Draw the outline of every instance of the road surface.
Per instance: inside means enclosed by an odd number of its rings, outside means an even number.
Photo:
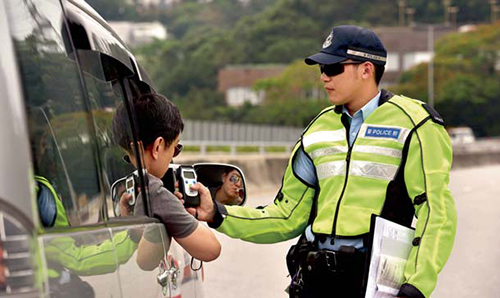
[[[459,169],[451,171],[450,188],[455,198],[458,215],[458,224],[457,235],[451,257],[439,277],[438,285],[431,297],[459,298],[466,297],[497,298],[500,281],[500,220],[500,165],[478,168]],[[230,238],[222,234],[216,233],[223,246],[220,258],[213,262],[205,264],[205,298],[273,298],[288,297],[284,291],[289,281],[285,260],[288,249],[296,240],[270,245],[254,244]],[[277,189],[262,191],[249,197],[249,207],[270,203]]]

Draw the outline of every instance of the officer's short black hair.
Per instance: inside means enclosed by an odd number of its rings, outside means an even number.
[[[132,99],[132,110],[135,114],[135,118],[137,122],[139,140],[142,141],[144,148],[146,148],[153,143],[159,137],[163,137],[167,146],[171,145],[184,129],[184,125],[178,108],[168,99],[158,94],[144,94]],[[125,106],[122,102],[118,107],[114,116],[112,126],[113,135],[116,142],[123,148],[131,153],[131,146],[132,138],[129,127],[129,118]]]
[[[385,67],[384,65],[376,64],[372,63],[374,67],[374,78],[377,85],[378,86],[382,78],[385,71]],[[363,62],[365,61],[353,60],[356,61]],[[356,66],[358,66],[357,64]]]
[[[375,70],[375,79],[377,86],[378,86],[383,76],[385,70],[385,66],[384,65],[374,64]]]

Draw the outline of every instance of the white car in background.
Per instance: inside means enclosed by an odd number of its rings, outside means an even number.
[[[470,127],[464,127],[459,127],[449,128],[447,129],[448,133],[450,136],[452,145],[457,145],[470,144],[475,142],[475,137],[473,131]]]

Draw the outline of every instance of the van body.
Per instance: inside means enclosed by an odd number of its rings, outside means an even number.
[[[0,296],[27,297],[202,297],[202,270],[194,271],[201,265],[192,259],[175,241],[169,241],[163,224],[151,216],[147,207],[145,216],[134,216],[133,206],[120,209],[120,193],[112,194],[112,184],[136,170],[121,160],[124,152],[113,139],[111,124],[114,112],[119,104],[128,105],[129,119],[125,126],[137,149],[137,128],[129,102],[134,95],[155,92],[152,82],[126,46],[103,19],[83,0],[2,0],[0,4],[0,94],[2,106],[0,110],[0,284]],[[154,244],[155,252],[145,254],[155,266],[145,269],[138,260],[143,239],[148,239]],[[150,206],[145,171],[138,171],[137,187],[141,190],[144,207]],[[141,152],[135,152],[137,158],[142,159]],[[127,210],[127,217],[120,210]]]

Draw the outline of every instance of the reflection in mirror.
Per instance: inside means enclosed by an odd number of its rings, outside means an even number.
[[[112,198],[114,215],[117,217],[120,216],[129,216],[134,214],[135,197],[137,197],[137,193],[138,189],[134,183],[131,187],[127,186],[128,177],[132,176],[128,174],[128,176],[121,178],[114,182],[111,188],[111,194]]]
[[[246,187],[243,173],[237,166],[226,164],[204,163],[194,164],[194,166],[198,180],[210,190],[211,196],[221,203],[227,205],[238,205],[242,206],[246,201]]]

